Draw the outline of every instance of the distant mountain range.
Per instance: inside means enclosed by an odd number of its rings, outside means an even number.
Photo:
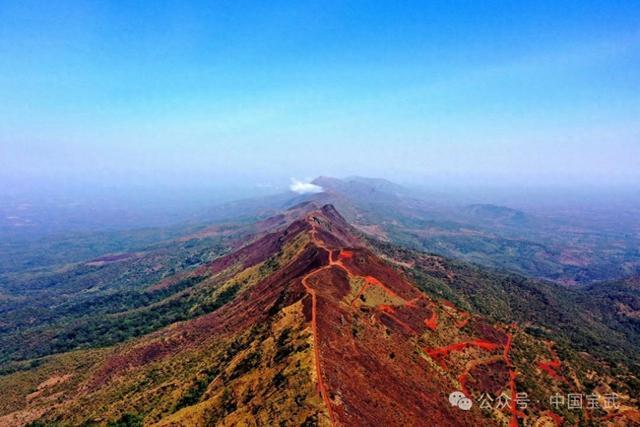
[[[304,201],[332,204],[358,229],[377,238],[420,250],[456,258],[491,267],[506,269],[527,275],[568,284],[586,284],[640,274],[640,222],[621,221],[617,215],[594,215],[590,223],[577,213],[565,212],[561,214],[532,214],[507,207],[488,204],[475,204],[445,203],[422,192],[404,187],[382,179],[355,177],[343,179],[320,177],[311,182],[322,187],[324,191],[318,194],[300,195],[285,193],[223,205],[208,214],[207,218],[221,221],[242,218],[250,221],[275,214],[280,210]]]
[[[511,249],[517,239],[504,237],[503,258],[486,266],[448,257],[452,251],[423,251],[428,242],[455,235],[443,249],[493,238],[487,228],[506,236],[519,230],[540,237],[544,232],[543,220],[514,209],[489,205],[440,207],[391,182],[356,177],[345,180],[321,177],[314,181],[324,192],[310,195],[285,194],[229,204],[218,210],[211,226],[188,226],[159,237],[156,243],[134,251],[107,253],[77,261],[4,273],[0,286],[0,425],[110,425],[204,426],[217,425],[454,425],[632,425],[640,422],[637,397],[640,390],[640,279],[633,277],[568,287],[494,266],[509,262],[530,265]],[[551,401],[550,397],[584,395],[585,406],[579,410]],[[451,404],[450,394],[458,391],[471,399],[471,408]],[[586,396],[596,396],[598,407],[586,409]],[[613,395],[616,404],[606,404]]]

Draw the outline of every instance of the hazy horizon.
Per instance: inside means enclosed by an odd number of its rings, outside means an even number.
[[[403,184],[449,188],[638,188],[640,181],[640,3],[558,2],[472,4],[459,2],[361,4],[353,3],[260,4],[255,2],[167,4],[149,3],[134,10],[108,3],[88,6],[8,1],[0,5],[0,89],[3,99],[0,108],[0,189],[18,193],[96,191],[160,193],[190,191],[253,195],[287,187],[292,178],[306,180],[322,175],[342,177],[352,175],[382,177]]]

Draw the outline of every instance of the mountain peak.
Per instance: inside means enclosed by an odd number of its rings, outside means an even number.
[[[345,208],[354,201],[361,201],[365,203],[369,203],[374,199],[382,203],[389,202],[396,203],[399,197],[408,194],[406,188],[383,179],[358,177],[357,176],[341,179],[329,177],[321,176],[311,182],[323,188],[324,192],[318,195],[325,199],[333,197],[337,199],[338,203],[341,208]]]
[[[316,199],[300,203],[254,225],[250,242],[222,256],[169,277],[149,288],[144,297],[165,296],[142,316],[143,322],[154,322],[157,312],[175,318],[168,326],[104,349],[81,349],[45,360],[29,384],[17,373],[20,401],[29,407],[24,411],[0,420],[0,425],[20,425],[16,420],[62,421],[70,425],[112,423],[131,411],[152,425],[425,425],[425,420],[440,425],[518,425],[520,418],[537,423],[563,419],[545,406],[545,399],[532,399],[526,414],[513,402],[489,412],[476,405],[464,408],[450,405],[450,394],[455,391],[471,398],[483,395],[512,397],[530,389],[558,393],[576,389],[567,380],[577,378],[568,358],[561,361],[551,341],[542,341],[514,324],[504,324],[459,308],[442,297],[455,298],[455,293],[442,293],[440,286],[457,279],[465,285],[458,293],[478,292],[476,276],[465,276],[465,269],[453,270],[442,257],[412,254],[411,264],[402,259],[402,253],[372,249],[334,206]],[[417,287],[403,269],[417,264],[431,270],[438,291],[427,294],[423,282]],[[636,307],[621,300],[624,316],[636,317]],[[187,309],[175,315],[175,307],[185,302]]]
[[[424,358],[415,356],[420,336],[436,327],[436,305],[390,265],[367,248],[333,205],[326,204],[306,213],[285,227],[268,233],[239,249],[191,272],[175,283],[185,283],[191,277],[198,280],[187,293],[203,295],[206,314],[175,324],[107,351],[81,374],[85,378],[62,406],[51,408],[46,418],[64,417],[73,424],[80,424],[99,412],[103,420],[113,419],[130,406],[125,397],[104,407],[103,396],[128,396],[122,391],[134,389],[140,381],[155,385],[136,400],[135,411],[146,414],[160,425],[182,425],[245,424],[258,418],[266,425],[278,425],[283,423],[328,425],[399,424],[417,425],[426,417],[459,426],[468,420],[477,425],[482,422],[479,409],[467,414],[450,407],[446,397],[451,382]],[[170,393],[153,394],[163,384],[172,384]],[[177,370],[185,378],[166,383]]]
[[[306,217],[307,222],[310,224],[314,238],[321,245],[327,248],[336,249],[362,246],[362,244],[356,236],[356,231],[343,217],[332,204],[326,204],[319,209],[311,212]]]

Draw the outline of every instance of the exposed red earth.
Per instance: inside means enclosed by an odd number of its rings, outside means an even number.
[[[337,249],[321,238],[316,225],[312,223],[312,240],[319,247],[330,252],[329,267],[338,267],[345,273],[348,279],[360,278],[364,283],[349,303],[350,308],[363,307],[361,299],[370,287],[377,287],[390,297],[399,300],[396,304],[377,304],[373,309],[370,319],[377,319],[381,325],[407,337],[415,336],[419,337],[429,331],[435,331],[438,326],[437,314],[432,301],[418,292],[394,271],[383,268],[379,262],[367,262],[372,255],[366,250],[359,248]],[[488,335],[496,341],[478,338],[431,349],[424,349],[425,353],[446,368],[444,360],[451,352],[472,348],[490,352],[503,347],[502,362],[507,366],[512,366],[509,356],[511,344],[511,334],[503,337],[500,332],[481,323],[478,327],[482,336]],[[341,420],[345,415],[338,407],[334,409],[336,397],[331,391],[334,382],[332,376],[338,376],[329,369],[324,368],[325,364],[319,362],[317,365],[319,389],[323,399],[330,409],[330,416],[333,422]],[[322,333],[336,329],[318,327],[318,322],[322,322],[322,309],[319,315],[317,294],[309,285],[305,285],[312,296],[312,318],[314,337],[321,345],[325,338]],[[509,370],[508,386],[511,395],[515,397],[515,370]],[[517,425],[518,412],[514,402],[510,408],[512,415],[510,425]],[[461,313],[462,320],[455,324],[461,328],[470,321],[469,313]],[[459,377],[462,388],[468,393],[465,386],[468,371]],[[314,273],[310,273],[305,279],[316,277]],[[320,350],[316,356],[319,360],[323,355]],[[397,358],[398,352],[393,352],[393,358]],[[449,303],[449,309],[455,308]]]
[[[320,351],[318,346],[314,346],[315,356],[315,365],[317,377],[317,385],[326,407],[332,424],[335,424],[335,420],[328,392],[322,376],[321,359]],[[303,277],[302,282],[303,285],[312,298],[311,313],[311,325],[314,341],[316,343],[318,339],[317,316],[317,298],[315,290],[308,285],[307,281],[311,275],[318,274],[322,269],[308,274]]]
[[[424,349],[427,354],[440,362],[443,369],[446,369],[444,358],[453,352],[460,351],[470,347],[476,347],[483,350],[492,351],[500,347],[502,344],[479,339],[461,342],[432,349]],[[509,333],[503,352],[502,359],[509,368],[509,387],[511,399],[510,406],[511,417],[509,427],[518,427],[518,417],[524,415],[518,410],[516,398],[516,382],[517,372],[513,367],[509,354],[511,349],[512,339],[512,335]],[[467,380],[469,371],[468,369],[458,377],[461,387],[465,394],[470,394],[467,385]]]
[[[510,357],[510,353],[512,344],[513,334],[509,333],[507,337],[507,342],[504,349],[503,356],[504,361],[509,368],[509,386],[511,397],[512,398],[510,404],[511,419],[509,425],[511,427],[518,427],[518,416],[523,415],[518,410],[516,398],[517,394],[516,385],[516,378],[518,374],[513,365],[513,363]],[[516,327],[516,325],[512,325],[512,329]]]
[[[483,423],[481,414],[475,409],[467,413],[449,405],[447,395],[457,387],[448,376],[447,358],[454,352],[477,351],[461,374],[452,376],[467,394],[469,385],[482,390],[484,378],[478,367],[497,361],[490,354],[502,348],[501,363],[509,369],[508,384],[493,384],[495,390],[506,388],[515,396],[515,379],[517,374],[510,360],[511,336],[479,320],[470,324],[472,317],[446,301],[434,302],[355,239],[348,225],[332,207],[326,207],[288,225],[284,232],[268,234],[232,254],[220,258],[203,268],[216,275],[238,264],[246,268],[263,261],[301,233],[309,233],[310,242],[299,255],[275,274],[247,291],[247,295],[213,313],[179,325],[150,343],[130,348],[126,353],[112,357],[94,377],[90,387],[95,388],[128,370],[174,354],[212,336],[229,336],[265,318],[269,310],[283,294],[292,302],[301,298],[306,306],[312,335],[317,386],[331,425],[421,425],[426,417],[438,421],[438,425],[479,425]],[[419,344],[441,327],[436,310],[439,304],[446,310],[454,312],[457,319],[452,326],[459,328],[469,325],[475,337],[434,348],[423,347]],[[369,303],[369,293],[376,289],[386,302]],[[514,402],[510,409],[512,426],[517,425],[518,412]],[[445,370],[444,375],[429,364],[428,358]],[[422,347],[424,356],[416,356]],[[470,373],[475,381],[469,382]]]
[[[558,380],[563,380],[562,376],[558,374],[556,370],[561,367],[561,362],[558,360],[553,360],[548,362],[538,362],[538,367],[541,369],[551,377]]]
[[[426,353],[433,358],[443,358],[447,356],[452,352],[456,351],[460,351],[466,348],[475,346],[481,349],[487,350],[491,351],[497,348],[498,344],[478,339],[476,340],[456,343],[445,346],[432,349],[425,349]]]
[[[470,319],[471,316],[470,313],[466,312],[462,312],[463,318],[455,323],[455,326],[460,329],[465,327],[468,323]]]
[[[207,268],[216,274],[238,263],[246,267],[266,258],[300,233],[310,233],[310,242],[292,261],[227,305],[212,313],[153,334],[150,340],[130,347],[108,359],[88,383],[87,389],[94,390],[132,369],[169,357],[207,340],[233,335],[255,323],[264,321],[275,304],[290,304],[297,300],[303,300],[313,337],[317,386],[332,425],[404,424],[420,425],[425,418],[437,420],[443,425],[464,425],[470,422],[481,423],[481,415],[475,411],[466,413],[450,406],[447,397],[452,388],[449,380],[430,366],[425,358],[416,356],[416,339],[429,330],[424,322],[432,317],[431,301],[398,273],[354,238],[349,227],[331,206],[325,208],[291,224],[283,233],[267,235],[237,252],[212,262]],[[358,294],[350,282],[359,278],[368,288],[376,288],[393,301],[388,304],[353,304],[348,294]],[[369,291],[361,289],[363,296]]]
[[[552,378],[559,381],[567,381],[558,371],[561,367],[561,362],[553,348],[553,343],[547,341],[546,343],[547,348],[551,356],[551,360],[547,361],[539,361],[537,365],[544,372]]]
[[[317,404],[325,408],[319,423],[340,426],[393,425],[440,426],[518,425],[524,415],[516,405],[518,371],[511,358],[514,333],[519,333],[516,325],[498,325],[458,308],[446,300],[430,298],[422,292],[401,272],[378,256],[357,238],[357,234],[331,205],[305,213],[302,218],[288,223],[279,231],[264,234],[242,248],[199,268],[197,274],[206,273],[223,277],[256,265],[281,252],[289,243],[302,241],[300,249],[275,271],[238,294],[231,302],[212,312],[191,320],[180,322],[121,347],[102,362],[82,390],[83,394],[94,392],[135,370],[194,348],[232,338],[257,325],[271,321],[286,307],[299,306],[299,323],[310,337],[313,379],[308,390],[318,394]],[[489,417],[476,404],[468,412],[450,405],[448,395],[459,389],[471,398],[485,392],[495,395],[506,392],[513,400],[497,418]],[[539,367],[551,376],[558,375],[559,360],[549,345],[552,360],[540,362]],[[169,287],[174,282],[166,281],[162,284]]]
[[[431,316],[427,319],[423,320],[426,327],[433,331],[436,330],[437,326],[437,315],[435,311],[433,311]]]

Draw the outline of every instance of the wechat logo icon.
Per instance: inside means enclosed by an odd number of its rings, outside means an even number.
[[[462,410],[466,411],[470,410],[474,403],[469,398],[465,396],[465,394],[459,391],[453,391],[449,396],[449,401],[452,406],[455,406]]]

